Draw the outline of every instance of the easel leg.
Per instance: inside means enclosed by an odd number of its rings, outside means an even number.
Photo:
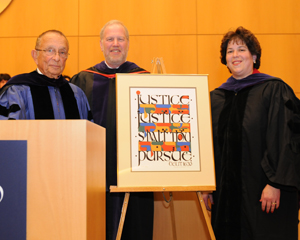
[[[203,200],[202,194],[201,192],[197,192],[198,199],[206,222],[206,226],[207,225],[211,240],[215,240],[216,239],[211,225],[210,218],[209,218],[205,204]]]
[[[125,195],[123,203],[121,215],[118,229],[116,240],[120,240],[121,238],[123,227],[125,219],[127,209],[130,195],[130,193],[126,192]]]
[[[172,228],[173,240],[177,240],[176,224],[175,223],[175,214],[174,203],[173,205],[174,201],[172,201],[168,204],[170,204],[171,220]]]

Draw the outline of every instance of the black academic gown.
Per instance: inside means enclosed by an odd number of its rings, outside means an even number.
[[[86,118],[90,121],[92,118],[86,98],[84,94],[78,87],[69,85],[71,84],[61,76],[57,79],[52,79],[35,71],[23,74],[12,77],[0,91],[1,101],[5,106],[0,106],[0,117],[11,119],[23,119],[19,113],[21,108],[24,112],[29,113],[28,116],[34,116],[34,119],[55,119],[54,109],[51,103],[56,101],[56,105],[59,105],[62,101],[63,111],[66,119],[75,119]],[[52,101],[48,87],[52,87],[58,90],[60,98]],[[17,87],[23,85],[28,86],[28,93],[21,87]],[[7,94],[7,90],[12,86],[15,86],[14,90]],[[32,99],[33,107],[30,102],[27,98]],[[13,115],[16,118],[9,118]],[[59,115],[56,111],[56,115],[59,116]],[[75,90],[79,89],[79,92]],[[12,103],[12,105],[8,104]]]
[[[298,199],[297,189],[300,189],[300,115],[299,111],[300,107],[299,101],[289,86],[282,81],[263,74],[253,74],[243,80],[228,79],[228,83],[223,85],[211,92],[211,103],[216,173],[216,192],[214,192],[214,203],[212,211],[212,224],[217,240],[287,240],[298,240]],[[262,191],[267,184],[281,189],[280,207],[273,212],[268,214],[261,210],[261,204],[260,200]]]
[[[71,82],[80,87],[86,94],[91,108],[95,123],[106,128],[106,179],[107,183],[106,200],[106,240],[114,240],[116,236],[124,197],[124,193],[109,193],[109,186],[113,185],[117,186],[117,159],[116,136],[116,118],[115,73],[150,73],[131,62],[126,62],[117,69],[111,69],[106,66],[105,62],[101,62],[93,67],[83,71],[72,77]],[[152,239],[153,231],[153,216],[154,210],[153,193],[131,193],[122,234],[122,239],[129,240],[142,240]]]

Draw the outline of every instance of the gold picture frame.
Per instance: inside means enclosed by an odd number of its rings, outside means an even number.
[[[152,189],[169,189],[181,187],[199,191],[210,191],[215,190],[215,178],[211,121],[210,101],[208,83],[208,75],[183,75],[161,74],[116,74],[117,134],[118,188],[138,188],[142,187]]]

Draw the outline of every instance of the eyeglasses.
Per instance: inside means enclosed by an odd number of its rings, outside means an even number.
[[[37,51],[41,51],[45,52],[46,56],[47,56],[51,57],[56,56],[57,52],[55,49],[49,48],[51,49],[44,49],[46,50],[38,49],[34,49]],[[70,55],[70,54],[64,50],[60,50],[59,52],[58,50],[58,54],[61,58],[65,59],[69,57],[67,56]]]

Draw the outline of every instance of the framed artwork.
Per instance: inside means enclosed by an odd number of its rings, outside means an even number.
[[[117,110],[117,142],[118,164],[118,187],[178,187],[187,186],[199,188],[198,190],[215,190],[215,179],[212,140],[210,105],[207,75],[184,75],[140,74],[117,74],[116,82]]]

